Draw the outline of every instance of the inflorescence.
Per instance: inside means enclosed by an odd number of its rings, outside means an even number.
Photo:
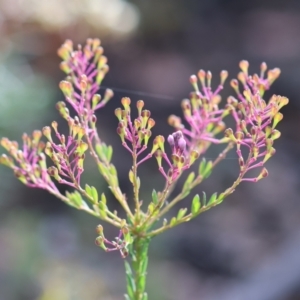
[[[277,68],[268,71],[265,63],[261,63],[260,74],[249,75],[248,71],[249,65],[247,61],[240,61],[241,71],[236,79],[231,80],[230,84],[237,96],[229,96],[224,106],[220,108],[221,100],[220,93],[228,76],[227,70],[220,73],[220,82],[216,89],[212,89],[212,73],[201,70],[189,78],[194,90],[189,98],[182,101],[184,122],[179,116],[171,115],[168,121],[175,131],[165,139],[162,135],[154,137],[152,147],[148,150],[155,122],[151,117],[150,111],[144,108],[144,101],[140,100],[136,102],[137,118],[131,118],[131,100],[125,96],[121,101],[123,107],[115,109],[115,114],[118,120],[117,132],[121,139],[122,144],[129,152],[133,160],[132,168],[129,173],[129,179],[133,186],[135,209],[130,208],[132,205],[120,189],[116,169],[111,162],[112,148],[101,140],[97,131],[95,111],[104,107],[113,96],[112,90],[107,89],[102,97],[97,93],[108,70],[107,59],[103,54],[103,50],[98,39],[88,39],[86,45],[74,49],[72,42],[67,40],[57,52],[62,59],[60,67],[67,75],[66,79],[60,82],[59,86],[65,97],[65,102],[59,101],[56,106],[60,114],[67,122],[69,129],[68,137],[60,133],[56,121],[31,135],[23,134],[23,146],[6,138],[1,138],[1,144],[9,154],[2,154],[0,162],[13,170],[17,178],[27,186],[44,189],[58,197],[69,205],[85,211],[120,228],[120,234],[115,241],[110,242],[104,237],[102,225],[97,230],[99,236],[95,243],[107,251],[119,250],[125,258],[133,235],[150,226],[180,200],[187,196],[192,188],[208,177],[213,168],[223,159],[228,151],[235,146],[240,169],[236,181],[226,190],[218,196],[214,194],[208,203],[204,201],[201,207],[199,195],[194,196],[190,215],[186,209],[180,209],[178,215],[169,222],[164,219],[162,227],[149,232],[149,237],[183,222],[189,220],[210,207],[219,203],[236,188],[241,181],[255,182],[267,176],[268,172],[264,165],[275,153],[273,146],[274,140],[280,137],[280,133],[275,127],[284,118],[280,110],[289,100],[285,97],[273,95],[269,101],[264,100],[264,94],[281,73]],[[98,195],[97,189],[89,185],[81,186],[81,176],[84,170],[84,160],[87,151],[91,154],[114,196],[120,203],[126,212],[128,220],[121,219],[116,212],[111,212],[107,206],[105,194]],[[146,212],[141,209],[143,202],[139,198],[140,180],[137,174],[138,166],[155,156],[159,170],[166,182],[164,190],[159,193],[153,192],[151,201]],[[213,144],[225,144],[226,146],[215,161],[204,161],[200,163],[198,175],[190,173],[181,193],[170,202],[166,204],[172,188],[184,171],[190,168],[207,150]],[[77,191],[62,195],[54,183],[53,178],[59,183],[70,186]],[[226,128],[224,119],[230,115],[235,123],[234,128]],[[248,170],[259,169],[257,177],[247,177]],[[50,158],[53,166],[47,167],[46,156]],[[171,153],[165,150],[165,140],[167,140]],[[66,103],[70,105],[75,113],[70,113]],[[47,141],[41,141],[43,134]]]

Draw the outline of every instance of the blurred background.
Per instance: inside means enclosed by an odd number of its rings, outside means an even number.
[[[265,60],[270,68],[279,67],[283,72],[272,88],[272,93],[288,96],[290,103],[283,111],[285,118],[278,128],[283,136],[275,143],[276,156],[267,163],[270,177],[255,184],[244,183],[221,205],[190,222],[155,238],[150,249],[150,266],[148,280],[149,299],[168,300],[300,300],[300,84],[300,0],[254,0],[250,1],[228,0],[163,0],[69,0],[0,0],[0,135],[19,140],[23,132],[30,132],[60,118],[53,105],[63,98],[57,86],[63,75],[58,66],[57,48],[68,38],[83,44],[88,37],[99,37],[109,59],[110,70],[104,82],[105,87],[113,88],[115,96],[98,115],[98,125],[102,138],[115,147],[113,162],[118,166],[122,190],[131,196],[127,176],[130,165],[129,154],[121,145],[115,131],[117,121],[113,113],[122,96],[128,96],[134,101],[143,98],[157,123],[154,133],[167,135],[173,131],[166,121],[169,114],[181,114],[180,101],[190,93],[189,76],[202,68],[214,72],[217,86],[221,69],[228,70],[230,79],[237,75],[239,60],[246,59],[250,62],[250,72],[258,72],[260,63]],[[94,245],[95,230],[98,220],[66,206],[45,192],[27,188],[14,178],[9,169],[0,166],[0,300],[98,300],[122,299],[125,289],[123,263],[119,253],[105,253]],[[222,192],[237,176],[237,160],[232,152],[217,168],[208,181],[199,186],[195,192]],[[141,176],[145,200],[153,188],[162,188],[162,180],[154,159],[141,166]],[[101,190],[107,190],[92,161],[88,160],[84,180]],[[105,229],[108,237],[116,237],[116,230],[107,225]],[[228,83],[223,93],[225,99],[232,92]],[[109,201],[112,208],[119,208],[112,197]],[[207,156],[212,158],[218,154],[213,150]],[[189,205],[190,198],[179,205]]]

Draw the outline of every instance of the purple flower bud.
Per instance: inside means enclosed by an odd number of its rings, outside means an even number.
[[[180,137],[178,141],[178,146],[181,151],[184,152],[186,148],[186,142],[184,138],[182,137]]]
[[[181,131],[180,130],[174,133],[173,134],[174,139],[177,141],[181,138],[183,137],[183,135]]]
[[[175,146],[174,145],[174,139],[173,135],[169,135],[167,139],[167,140],[171,147]]]

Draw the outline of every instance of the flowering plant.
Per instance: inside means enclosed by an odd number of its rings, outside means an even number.
[[[98,39],[88,39],[84,47],[80,46],[75,50],[71,41],[67,40],[57,52],[62,59],[60,67],[68,75],[59,85],[65,97],[66,102],[58,102],[56,106],[61,116],[67,121],[69,129],[68,136],[60,134],[56,120],[41,130],[34,131],[31,136],[23,134],[23,145],[19,146],[17,142],[2,137],[1,144],[9,154],[2,154],[0,162],[12,169],[16,177],[27,186],[46,190],[70,206],[86,212],[117,227],[120,234],[113,240],[109,240],[105,237],[102,224],[97,227],[96,245],[107,251],[119,251],[123,258],[130,257],[129,261],[125,260],[127,287],[126,300],[144,300],[149,299],[145,291],[148,260],[148,248],[151,238],[184,222],[190,221],[203,212],[221,203],[243,181],[257,182],[267,176],[268,172],[264,165],[274,154],[273,141],[280,137],[280,132],[275,128],[284,116],[278,111],[289,102],[286,97],[273,95],[269,101],[264,101],[264,94],[280,74],[280,70],[276,68],[267,72],[267,64],[261,63],[260,74],[248,75],[248,61],[240,61],[241,72],[230,83],[237,96],[229,96],[223,108],[219,106],[221,101],[220,93],[229,73],[222,71],[220,75],[220,83],[216,89],[211,87],[212,73],[201,70],[189,78],[194,90],[189,98],[182,101],[184,124],[181,118],[173,115],[169,117],[169,123],[176,130],[166,139],[161,135],[155,137],[151,143],[151,130],[155,124],[142,99],[136,102],[137,118],[131,115],[131,100],[126,97],[121,99],[122,108],[116,108],[115,113],[118,120],[117,132],[124,147],[132,158],[132,166],[129,172],[129,179],[133,189],[133,199],[127,199],[119,187],[117,171],[112,162],[113,148],[104,143],[97,132],[95,111],[103,107],[113,96],[112,90],[107,89],[102,97],[97,93],[109,68]],[[164,217],[171,208],[190,194],[192,190],[208,177],[216,166],[232,148],[236,149],[239,165],[239,173],[233,184],[220,194],[214,193],[208,198],[204,192],[201,197],[197,194],[193,196],[190,209],[182,208],[169,220]],[[126,213],[126,219],[119,217],[118,212],[110,210],[104,192],[100,196],[95,187],[89,185],[81,186],[81,176],[84,170],[84,160],[87,152],[92,156],[111,191]],[[141,180],[138,176],[138,168],[145,160],[156,158],[159,171],[165,182],[164,189],[160,191],[153,190],[152,194],[145,200],[140,199]],[[207,161],[202,157],[212,144],[224,144],[224,149],[215,160]],[[181,176],[186,173],[187,177],[178,195],[170,199],[171,192]],[[75,191],[62,194],[55,185],[55,181],[72,187]],[[226,128],[224,120],[228,115],[232,117],[235,123],[234,128]],[[197,172],[188,170],[201,158]],[[248,172],[256,168],[258,176],[250,177]],[[52,166],[47,167],[46,156],[52,161]],[[165,139],[170,150],[165,150]],[[73,109],[71,114],[66,103]],[[41,141],[43,134],[47,141]]]

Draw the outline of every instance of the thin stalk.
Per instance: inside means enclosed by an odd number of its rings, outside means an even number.
[[[133,174],[133,187],[134,199],[136,210],[136,214],[137,220],[139,220],[140,212],[139,196],[139,192],[137,172],[137,151],[135,145],[135,143],[133,143],[133,155],[132,153],[133,160],[133,164],[132,168]]]
[[[116,192],[114,189],[111,189],[111,190],[115,197],[119,202],[127,214],[131,219],[133,219],[133,215],[127,203],[125,196]],[[102,162],[99,158],[96,152],[95,152],[93,144],[89,136],[88,132],[84,132],[86,133],[86,139],[92,156],[95,160],[98,166],[99,165],[103,165],[107,167],[109,166],[109,163],[105,162]],[[104,177],[110,186],[111,184],[110,180],[105,177]]]
[[[160,211],[156,217],[156,220],[160,218],[165,214],[175,205],[184,198],[185,198],[185,192],[183,191],[180,193],[171,201]],[[233,143],[229,143],[227,146],[218,156],[213,162],[212,165],[212,169],[222,160],[223,160],[228,152],[232,149],[234,145]],[[194,181],[191,185],[191,189],[192,189],[201,183],[203,180],[204,179],[202,175],[200,174]],[[151,220],[148,224],[150,227],[155,221],[155,220]]]

